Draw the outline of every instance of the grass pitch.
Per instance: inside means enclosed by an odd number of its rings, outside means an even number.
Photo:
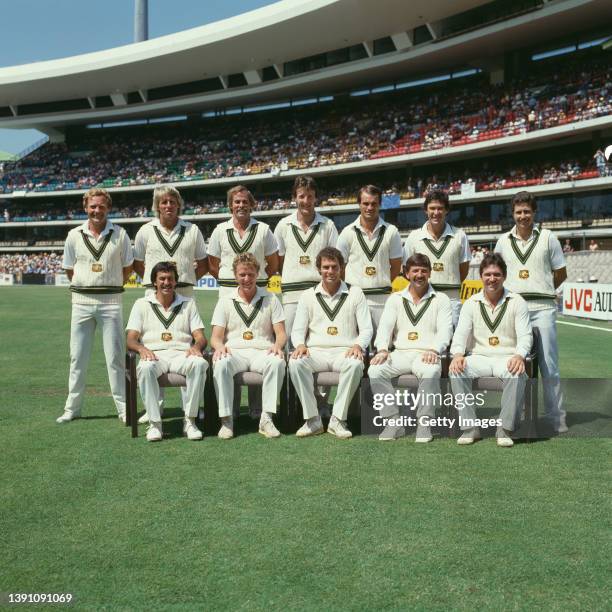
[[[212,437],[193,444],[180,437],[180,413],[174,408],[164,429],[172,434],[160,444],[147,444],[143,435],[134,441],[115,417],[99,338],[91,360],[84,418],[61,427],[53,422],[63,409],[67,389],[70,298],[65,288],[0,288],[2,332],[0,426],[2,441],[2,529],[3,557],[0,592],[73,592],[77,609],[442,609],[608,609],[612,598],[610,579],[610,438],[553,439],[499,450],[490,439],[463,449],[447,438],[419,447],[410,438],[386,444],[361,436],[345,442],[326,435],[304,441],[288,436],[269,441],[252,432],[225,443]],[[559,325],[562,376],[610,377],[609,332]],[[196,298],[206,324],[211,318],[214,295],[199,291]],[[125,293],[125,319],[139,292],[135,290]],[[178,392],[167,393],[167,406],[178,406]]]

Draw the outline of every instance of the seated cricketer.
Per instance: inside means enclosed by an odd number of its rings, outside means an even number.
[[[245,370],[263,374],[262,411],[259,424],[259,433],[271,439],[281,436],[272,419],[277,410],[278,399],[286,371],[284,348],[287,340],[284,324],[284,314],[279,299],[264,288],[259,288],[256,283],[259,273],[260,264],[250,252],[236,255],[231,266],[238,286],[230,294],[220,298],[215,308],[211,321],[212,329],[211,345],[214,350],[213,361],[213,376],[222,426],[218,434],[220,439],[230,439],[234,436],[233,423],[234,375]]]
[[[193,300],[177,294],[175,290],[179,278],[176,266],[173,262],[159,262],[153,267],[150,279],[155,289],[155,294],[138,299],[133,306],[127,325],[127,348],[140,354],[140,359],[137,368],[138,384],[149,422],[146,439],[152,442],[162,440],[162,422],[159,403],[160,389],[157,378],[165,373],[173,372],[186,376],[186,390],[184,405],[185,416],[183,432],[189,440],[202,440],[202,434],[195,424],[200,402],[203,396],[206,374],[208,364],[201,354],[207,343],[204,333],[204,326]]]
[[[374,393],[394,393],[391,380],[403,374],[414,374],[419,380],[418,397],[426,398],[430,394],[440,394],[441,356],[450,343],[453,327],[451,301],[445,294],[434,290],[430,283],[431,263],[427,255],[416,253],[408,258],[405,269],[410,285],[402,291],[391,295],[386,303],[381,317],[375,342],[377,353],[371,360],[368,373]],[[426,443],[433,440],[429,420],[435,417],[435,405],[430,399],[419,402],[416,413],[417,421],[416,443]],[[403,426],[387,425],[379,437],[380,441],[393,440],[403,436],[406,430]],[[398,407],[394,405],[384,408],[381,416],[393,419],[399,417]]]
[[[492,376],[501,378],[504,382],[499,419],[502,423],[498,426],[496,437],[498,447],[513,447],[512,435],[523,403],[527,376],[525,372],[525,359],[532,346],[532,331],[527,304],[521,296],[505,289],[503,285],[507,275],[506,263],[499,254],[489,254],[484,257],[480,265],[480,274],[484,290],[473,295],[464,303],[450,349],[453,358],[449,368],[453,394],[470,394],[473,378]],[[459,445],[468,445],[480,438],[473,402],[462,402],[463,407],[459,412],[459,424],[464,433],[457,440]]]
[[[292,332],[291,340],[295,348],[289,360],[289,372],[302,406],[305,423],[296,433],[299,438],[323,433],[323,427],[314,393],[314,373],[326,371],[340,372],[337,392],[327,432],[341,439],[350,438],[353,434],[347,429],[346,422],[350,402],[360,383],[364,368],[364,354],[371,340],[373,332],[371,317],[363,290],[355,285],[349,288],[342,279],[344,260],[340,250],[328,246],[319,252],[315,261],[322,281],[316,286],[304,292],[298,306]]]

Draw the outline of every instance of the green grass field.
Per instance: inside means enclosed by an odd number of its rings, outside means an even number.
[[[601,437],[581,438],[561,437],[499,450],[491,439],[463,449],[447,438],[421,447],[410,439],[384,444],[363,435],[343,442],[326,435],[300,441],[289,435],[271,441],[251,432],[226,443],[210,437],[193,444],[180,437],[179,409],[170,409],[169,438],[158,444],[148,444],[142,435],[134,441],[115,417],[99,340],[91,362],[84,418],[61,427],[53,422],[62,411],[67,389],[70,298],[66,289],[37,287],[0,288],[2,332],[0,427],[2,438],[2,568],[0,592],[71,592],[77,609],[267,609],[489,609],[610,610],[611,509],[610,488],[612,439]],[[559,325],[563,377],[610,377],[610,332]],[[210,321],[213,295],[201,291],[196,296],[205,322]],[[133,289],[125,294],[126,321],[130,306],[142,293]],[[178,407],[178,392],[167,393],[167,405]],[[573,398],[569,424],[581,398]]]

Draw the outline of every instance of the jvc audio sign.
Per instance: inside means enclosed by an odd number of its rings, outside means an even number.
[[[563,314],[586,318],[610,321],[612,318],[612,284],[568,283],[563,284]]]

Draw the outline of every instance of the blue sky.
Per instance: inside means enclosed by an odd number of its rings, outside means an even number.
[[[2,34],[0,38],[0,67],[16,65],[86,53],[131,43],[133,39],[133,24],[134,0],[0,0],[0,10],[2,22]],[[149,39],[206,24],[272,3],[272,0],[149,0]],[[12,130],[0,129],[0,151],[17,153],[41,138],[42,134],[33,130]]]

